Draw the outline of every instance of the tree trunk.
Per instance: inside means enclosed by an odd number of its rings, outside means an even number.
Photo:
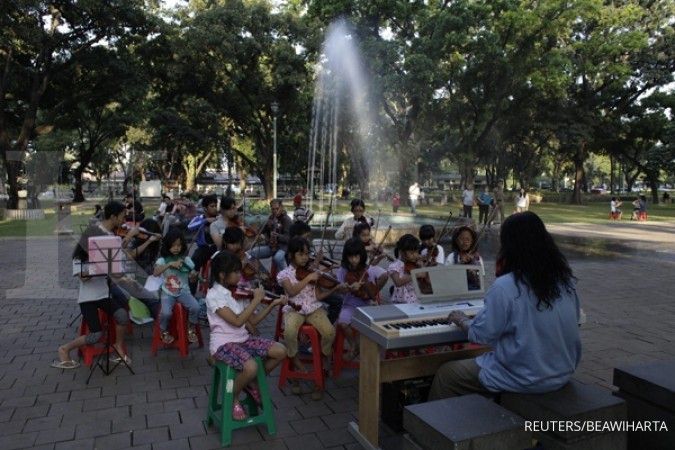
[[[646,173],[649,181],[653,204],[655,205],[659,203],[658,192],[658,174],[653,172],[649,173]]]
[[[85,198],[83,194],[83,182],[82,180],[83,170],[78,169],[74,171],[74,187],[73,192],[74,194],[73,203],[80,203],[85,201]]]
[[[571,204],[581,204],[581,190],[583,182],[585,177],[585,173],[583,165],[585,157],[584,158],[585,154],[584,150],[585,144],[581,143],[573,159],[574,160],[575,170],[574,191],[571,200]]]

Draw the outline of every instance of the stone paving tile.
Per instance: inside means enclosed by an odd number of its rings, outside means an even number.
[[[177,448],[195,449],[220,448],[218,430],[202,425],[213,371],[205,362],[208,344],[202,350],[193,346],[188,357],[182,359],[175,350],[161,351],[156,357],[150,354],[151,326],[134,327],[134,335],[126,341],[134,363],[135,376],[120,368],[107,377],[96,369],[89,384],[84,384],[90,372],[85,367],[73,371],[57,370],[47,367],[56,356],[56,345],[74,337],[79,320],[71,327],[65,327],[77,314],[75,281],[68,272],[72,240],[61,241],[61,247],[38,260],[26,253],[26,244],[17,240],[4,240],[6,251],[0,257],[0,267],[9,267],[0,278],[0,325],[3,331],[0,335],[0,450],[27,447],[63,449],[92,448]],[[672,298],[672,277],[675,259],[654,261],[653,256],[644,253],[611,259],[592,259],[576,256],[569,257],[577,277],[581,301],[589,320],[581,330],[584,353],[575,377],[581,382],[611,388],[612,368],[619,363],[675,359],[675,333],[672,327],[675,316],[675,303]],[[358,449],[345,425],[357,416],[358,370],[346,370],[338,380],[327,379],[324,399],[315,403],[308,394],[298,396],[278,391],[278,369],[268,379],[277,421],[277,436],[268,435],[264,426],[234,431],[232,449],[292,449],[309,450],[315,448]],[[33,289],[31,297],[6,297],[5,289],[19,288],[26,276],[14,267],[24,266],[28,258],[32,268],[48,263],[58,269],[58,289],[69,294],[54,299],[49,289]],[[385,449],[400,448],[400,436],[381,426],[382,444]],[[635,311],[634,276],[645,271],[649,267],[649,278],[642,277],[639,314]],[[53,286],[53,271],[36,269],[39,285]],[[275,314],[258,326],[264,336],[273,334]],[[6,265],[6,254],[17,255],[20,262]],[[491,273],[494,264],[486,253],[487,269]],[[208,329],[203,330],[208,342]],[[63,263],[53,264],[60,257]]]

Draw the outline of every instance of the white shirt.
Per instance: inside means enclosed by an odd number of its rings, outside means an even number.
[[[412,200],[417,200],[420,195],[420,189],[418,185],[412,184],[409,188],[409,198]]]
[[[435,259],[436,263],[439,264],[443,265],[445,262],[445,257],[443,247],[437,244],[436,246],[438,251],[437,256]],[[420,256],[424,257],[428,254],[427,248],[425,248],[420,252]]]
[[[527,193],[522,197],[519,194],[516,198],[516,206],[521,208],[525,208],[529,206],[529,197]]]
[[[463,205],[469,206],[473,206],[474,204],[474,190],[464,190],[462,194],[462,199]]]
[[[210,337],[209,350],[211,354],[215,354],[222,345],[229,343],[239,343],[244,342],[249,339],[249,334],[245,327],[245,324],[240,327],[236,327],[230,324],[217,314],[217,310],[224,308],[228,308],[236,315],[241,314],[246,307],[245,301],[236,300],[228,289],[217,283],[214,283],[213,287],[210,288],[205,299],[207,310],[207,315],[210,326]]]

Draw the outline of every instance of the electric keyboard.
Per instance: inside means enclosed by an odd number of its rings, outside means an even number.
[[[448,323],[447,318],[451,311],[460,310],[472,318],[483,308],[484,284],[482,267],[473,265],[451,265],[416,269],[411,271],[414,286],[419,303],[411,304],[395,304],[358,308],[353,316],[352,325],[361,333],[369,337],[384,349],[393,349],[467,341],[467,334],[455,325]],[[425,286],[424,293],[420,288],[419,281],[423,277]],[[478,286],[468,281],[478,281]]]
[[[357,309],[352,320],[352,326],[361,333],[366,335],[384,349],[393,349],[467,341],[467,334],[454,324],[448,323],[447,318],[451,311],[459,310],[471,317],[475,316],[483,307],[483,299],[471,299],[469,300],[425,305],[417,304],[402,304],[362,307]]]

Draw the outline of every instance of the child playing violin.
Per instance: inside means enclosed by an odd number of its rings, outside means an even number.
[[[236,256],[226,251],[221,251],[215,255],[211,261],[211,286],[206,297],[207,311],[210,327],[210,341],[209,350],[215,360],[220,360],[239,371],[233,386],[234,401],[232,415],[235,420],[241,421],[247,419],[247,414],[239,402],[239,394],[244,390],[259,406],[262,404],[259,390],[256,382],[257,368],[255,357],[261,357],[264,361],[265,370],[268,374],[281,363],[286,356],[286,350],[284,346],[269,339],[250,335],[245,325],[250,324],[254,326],[265,318],[277,305],[286,304],[288,298],[282,297],[273,301],[258,313],[256,309],[265,296],[262,288],[254,289],[251,301],[234,298],[227,286],[237,286],[241,273],[241,262]]]
[[[477,251],[477,233],[470,227],[466,226],[462,226],[453,234],[452,241],[452,246],[453,252],[449,254],[444,265],[466,264],[464,265],[477,265],[481,266],[481,272],[484,273],[484,266],[483,261]],[[470,290],[480,288],[480,281],[477,273],[469,273],[468,284]]]
[[[388,272],[391,277],[394,284],[393,290],[391,298],[392,303],[417,303],[418,299],[415,292],[410,271],[418,267],[420,241],[416,237],[411,234],[404,234],[397,242],[395,251],[395,255],[398,259],[390,264],[388,268]]]
[[[421,243],[421,248],[420,255],[426,266],[434,266],[438,264],[444,264],[445,258],[443,247],[436,243],[436,233],[434,227],[428,223],[420,227],[419,236]]]
[[[346,242],[343,249],[341,265],[336,276],[339,282],[348,284],[348,291],[343,294],[343,301],[337,324],[343,329],[350,348],[347,358],[352,359],[358,355],[358,344],[351,326],[351,321],[356,308],[368,305],[372,302],[376,302],[379,292],[388,280],[388,273],[376,265],[383,255],[376,256],[368,265],[366,249],[360,239],[355,237]]]
[[[289,297],[290,303],[301,306],[300,311],[295,311],[290,305],[286,305],[283,310],[285,320],[284,327],[284,340],[288,349],[288,355],[297,370],[303,370],[304,366],[298,356],[298,332],[301,325],[307,323],[315,327],[321,336],[321,350],[327,362],[324,368],[328,366],[329,357],[332,353],[332,346],[335,336],[335,330],[328,318],[326,312],[322,307],[321,300],[334,292],[345,289],[344,284],[335,284],[332,288],[326,289],[322,288],[317,284],[321,276],[320,271],[312,271],[308,270],[310,243],[302,237],[293,237],[288,244],[289,266],[277,275],[277,280]],[[319,400],[323,395],[317,386],[312,395],[312,399]],[[300,388],[297,383],[292,386],[292,393],[300,393]]]

